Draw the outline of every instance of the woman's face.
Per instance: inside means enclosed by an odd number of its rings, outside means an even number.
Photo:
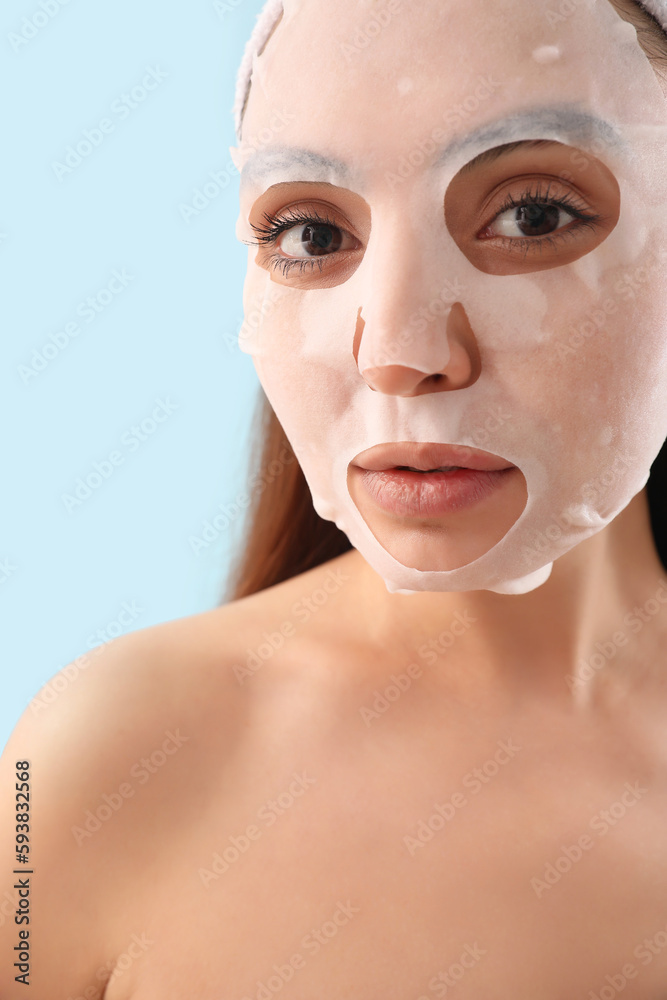
[[[547,579],[553,559],[608,523],[642,487],[667,431],[667,170],[667,101],[630,25],[604,0],[581,0],[570,15],[556,14],[547,0],[388,0],[384,3],[338,0],[335,6],[286,1],[283,19],[255,64],[239,153],[242,166],[239,238],[258,241],[249,251],[241,345],[254,359],[260,380],[296,452],[320,515],[335,521],[393,589],[530,589]],[[476,472],[398,472],[397,465],[427,469],[467,465]]]

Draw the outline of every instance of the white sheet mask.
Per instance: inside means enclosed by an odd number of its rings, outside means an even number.
[[[607,0],[579,0],[572,15],[552,24],[549,0],[447,0],[386,4],[342,0],[333,6],[286,0],[284,15],[262,54],[253,59],[252,89],[235,158],[242,175],[238,238],[252,241],[265,212],[280,218],[317,208],[358,244],[357,249],[314,258],[315,267],[273,267],[270,259],[294,252],[285,245],[249,247],[240,347],[253,357],[258,376],[303,469],[317,512],[340,528],[393,592],[478,590],[523,594],[546,582],[555,559],[608,524],[646,484],[650,467],[667,435],[667,99],[631,25],[620,18]],[[512,520],[475,559],[451,566],[446,529],[392,522],[364,502],[365,520],[348,488],[348,467],[363,450],[390,442],[430,442],[478,448],[517,466],[525,482],[515,492]],[[563,218],[568,232],[523,245],[478,237],[482,227],[494,220],[506,197],[547,192],[599,220]],[[464,529],[474,535],[475,516],[491,538],[500,509],[490,497],[468,511]],[[515,150],[460,173],[480,153],[523,140],[553,140]],[[448,376],[437,388],[423,380],[434,372]]]

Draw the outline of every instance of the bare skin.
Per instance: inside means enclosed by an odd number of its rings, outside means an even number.
[[[356,550],[281,585],[214,611],[154,627],[112,642],[49,706],[25,714],[2,760],[2,788],[13,787],[14,760],[31,759],[33,803],[32,994],[44,1000],[103,996],[108,1000],[241,1000],[282,974],[282,994],[296,1000],[434,997],[456,982],[457,996],[563,1000],[603,989],[609,977],[625,975],[627,1000],[662,1000],[667,982],[667,910],[667,691],[664,679],[667,607],[667,577],[653,546],[642,493],[606,529],[558,560],[548,582],[529,595],[463,594],[390,595]],[[19,929],[7,918],[0,929],[0,994],[9,1000],[30,994],[13,981],[10,956]],[[568,685],[567,676],[616,632],[615,652],[581,685]],[[2,797],[3,891],[11,892],[13,814]],[[493,640],[496,620],[508,625],[503,644]],[[102,992],[116,962],[120,972]]]
[[[261,1000],[278,995],[295,1000],[416,1000],[451,995],[464,1000],[587,1000],[621,994],[625,1000],[664,1000],[667,996],[667,575],[653,544],[644,492],[602,531],[557,560],[546,584],[522,596],[487,592],[392,594],[355,550],[294,579],[229,606],[134,633],[67,667],[20,720],[0,763],[0,997],[47,1000]],[[16,761],[31,761],[31,924],[16,924],[17,890],[14,797]],[[30,987],[15,982],[19,932],[30,927]]]

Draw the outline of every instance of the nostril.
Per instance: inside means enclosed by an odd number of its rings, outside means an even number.
[[[365,322],[361,316],[362,307],[360,306],[357,311],[357,319],[355,327],[355,331],[353,341],[352,352],[355,363],[358,367],[358,355],[362,334],[365,324]]]

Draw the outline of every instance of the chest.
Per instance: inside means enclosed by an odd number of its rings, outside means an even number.
[[[267,1000],[278,994],[297,1000],[431,1000],[436,997],[548,1000],[613,1000],[667,1000],[667,783],[660,772],[642,770],[633,758],[608,768],[585,758],[576,767],[576,746],[552,758],[526,734],[457,748],[426,768],[417,754],[409,758],[360,745],[333,754],[332,745],[296,742],[272,754],[258,748],[239,761],[224,803],[209,802],[160,849],[160,878],[138,887],[126,910],[128,944],[105,995],[109,1000]]]

